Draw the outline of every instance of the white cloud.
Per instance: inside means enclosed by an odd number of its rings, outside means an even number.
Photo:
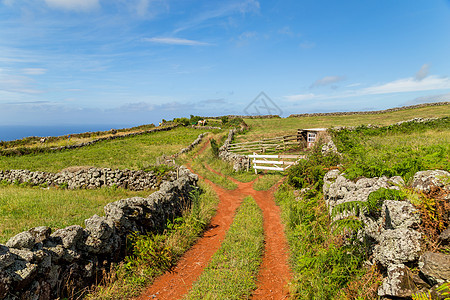
[[[75,11],[86,12],[94,10],[98,8],[99,8],[99,0],[45,0],[46,4],[50,7],[52,8],[65,10],[70,11]]]
[[[162,44],[177,45],[198,46],[210,46],[211,44],[194,40],[184,39],[180,38],[162,37],[155,37],[153,38],[143,38],[143,41],[149,42]]]
[[[310,87],[312,88],[322,86],[326,86],[335,83],[345,80],[345,77],[343,76],[327,76],[325,77],[324,77],[315,81]]]
[[[450,78],[446,77],[428,76],[419,81],[415,80],[415,78],[409,78],[401,79],[384,84],[370,87],[360,90],[361,95],[387,94],[394,93],[413,92],[420,91],[435,90],[450,89]]]

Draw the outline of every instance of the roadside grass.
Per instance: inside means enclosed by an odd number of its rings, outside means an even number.
[[[208,145],[201,154],[200,151],[210,139],[214,139],[220,142],[225,134],[221,133],[219,134],[211,134],[204,138],[201,144],[189,153],[181,156],[176,160],[181,164],[189,163],[193,170],[205,178],[225,189],[232,190],[237,189],[237,184],[228,178],[231,177],[242,182],[249,182],[257,177],[248,172],[234,172],[230,164],[214,157],[210,146]],[[205,165],[209,166],[214,170],[223,175],[223,177],[211,171]]]
[[[170,131],[157,132],[136,136],[100,142],[96,144],[78,149],[47,153],[19,156],[8,157],[0,156],[0,170],[13,169],[27,169],[33,171],[37,171],[57,172],[65,168],[72,166],[86,166],[103,167],[117,169],[141,169],[150,164],[154,164],[157,158],[163,155],[170,155],[175,153],[192,143],[199,134],[208,131],[201,129],[195,129],[184,127],[180,127]]]
[[[354,126],[371,124],[383,126],[392,124],[400,121],[412,119],[418,117],[426,118],[450,116],[450,105],[444,105],[440,106],[432,106],[405,110],[380,114],[360,115],[332,116],[326,116],[296,117],[265,119],[245,119],[245,122],[252,128],[245,133],[235,137],[235,142],[252,141],[270,137],[288,135],[297,133],[297,129],[304,128],[330,128],[334,126]]]
[[[205,229],[212,217],[215,213],[218,202],[218,197],[214,192],[211,187],[200,180],[199,185],[202,192],[194,193],[191,196],[193,201],[191,207],[186,209],[182,217],[176,219],[167,223],[167,228],[163,234],[135,236],[130,239],[133,246],[131,250],[132,255],[128,256],[125,261],[117,265],[106,275],[101,284],[92,288],[85,299],[127,299],[139,296],[144,290],[146,286],[152,282],[158,276],[171,269],[177,262],[183,253],[190,248]]]
[[[284,175],[277,173],[267,173],[257,179],[253,185],[253,188],[257,191],[266,191],[268,190],[277,183],[284,177]]]
[[[237,188],[237,184],[233,182],[226,176],[221,176],[211,171],[205,167],[204,162],[201,158],[197,158],[191,161],[191,166],[195,172],[201,175],[202,177],[207,179],[219,186],[225,189],[229,190],[233,190]]]
[[[185,299],[238,299],[249,298],[252,292],[256,287],[256,276],[261,263],[264,246],[264,237],[262,212],[252,197],[246,197],[237,212],[233,222],[228,231],[220,249],[215,253],[211,261],[191,290]]]
[[[293,188],[287,185],[282,185],[275,194],[275,199],[282,209],[282,217],[285,224],[285,229],[291,253],[290,258],[292,268],[294,272],[294,278],[290,286],[292,299],[346,299],[342,292],[351,283],[364,277],[365,271],[361,265],[366,256],[358,246],[342,246],[342,239],[332,233],[327,209],[321,191],[315,195],[308,195],[296,199]],[[376,291],[372,289],[374,282],[369,282],[364,286],[358,286],[353,293],[359,296],[364,295],[368,297],[358,299],[376,299]]]
[[[423,123],[406,123],[399,125],[376,128],[359,127],[355,130],[336,131],[332,133],[336,144],[343,156],[333,155],[322,156],[319,145],[312,150],[308,160],[303,160],[288,170],[287,184],[282,185],[275,194],[276,200],[281,207],[291,253],[291,261],[295,276],[292,285],[292,295],[297,299],[376,299],[381,276],[380,270],[376,268],[367,269],[362,267],[363,261],[367,259],[366,247],[356,240],[344,243],[344,238],[331,230],[330,219],[322,194],[323,178],[326,171],[337,166],[346,173],[347,178],[386,176],[402,176],[406,181],[417,171],[428,169],[449,169],[450,141],[450,123],[448,117]]]
[[[103,208],[107,203],[126,198],[138,196],[141,197],[147,197],[153,191],[132,191],[123,189],[105,188],[94,190],[70,190],[50,188],[51,189],[44,189],[37,187],[25,187],[14,185],[6,185],[0,184],[0,243],[3,244],[11,237],[21,232],[37,226],[47,226],[52,228],[53,230],[71,225],[79,225],[84,226],[84,220],[94,215],[104,215]]]

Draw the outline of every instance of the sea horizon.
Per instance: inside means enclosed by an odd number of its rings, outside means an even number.
[[[0,141],[9,141],[21,139],[34,136],[38,137],[59,136],[88,132],[105,131],[112,129],[117,129],[128,128],[141,125],[125,124],[65,124],[63,125],[0,125]]]

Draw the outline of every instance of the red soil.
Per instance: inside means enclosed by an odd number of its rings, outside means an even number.
[[[288,261],[288,248],[280,215],[280,208],[275,204],[272,191],[255,191],[252,186],[254,182],[244,183],[232,180],[238,184],[238,188],[232,191],[226,190],[205,179],[204,180],[213,187],[220,200],[217,211],[205,233],[190,250],[185,253],[175,268],[156,279],[152,285],[138,298],[139,300],[156,299],[160,300],[167,299],[180,299],[187,293],[209,262],[214,253],[218,250],[233,220],[235,212],[245,197],[252,196],[263,211],[265,239],[265,251],[257,282],[258,287],[253,295],[252,299],[286,299],[288,295],[287,285],[291,277]],[[203,152],[208,145],[208,141],[202,148],[199,153]],[[209,170],[219,173],[206,166]]]

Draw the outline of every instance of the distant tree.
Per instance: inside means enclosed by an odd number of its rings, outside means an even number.
[[[184,118],[175,118],[172,120],[176,123],[178,123],[184,126],[188,126],[190,124],[190,120],[188,118],[182,117]]]
[[[196,125],[198,122],[199,121],[203,119],[202,117],[198,116],[190,115],[190,122],[192,125]]]
[[[224,123],[224,125],[228,123],[229,119],[228,116],[222,116],[221,119],[223,125]]]

